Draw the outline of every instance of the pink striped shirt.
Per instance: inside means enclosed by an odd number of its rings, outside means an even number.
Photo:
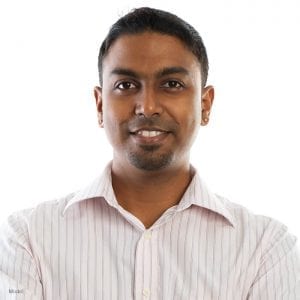
[[[289,234],[285,226],[267,217],[254,215],[244,208],[210,192],[197,173],[195,175],[179,204],[169,209],[148,229],[134,216],[119,206],[113,191],[111,181],[111,165],[89,186],[77,192],[60,199],[43,203],[34,208],[13,214],[1,228],[0,239],[0,299],[50,299],[61,300],[92,299],[150,299],[154,300],[193,299],[202,300],[226,299],[230,300],[253,299],[300,299],[300,266],[295,237]]]

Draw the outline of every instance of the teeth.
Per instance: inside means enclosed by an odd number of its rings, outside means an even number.
[[[160,131],[151,131],[141,130],[143,131],[138,131],[138,133],[136,134],[141,135],[145,137],[154,137],[159,135],[163,133]]]

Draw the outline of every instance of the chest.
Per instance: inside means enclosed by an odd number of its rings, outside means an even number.
[[[64,223],[61,219],[58,225],[45,223],[45,230],[49,232],[48,238],[41,240],[36,239],[33,245],[39,262],[44,291],[46,299],[179,299],[245,299],[249,288],[252,283],[259,264],[259,252],[253,243],[245,236],[241,237],[236,230],[191,211],[177,218],[171,218],[161,226],[141,232],[135,229],[130,223],[116,215],[112,214],[103,219],[82,218],[70,223]]]

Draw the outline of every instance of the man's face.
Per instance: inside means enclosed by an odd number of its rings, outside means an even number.
[[[146,32],[139,34],[122,36],[114,42],[103,62],[103,83],[102,88],[96,88],[95,92],[99,121],[104,128],[114,151],[114,162],[123,165],[128,163],[138,169],[152,171],[159,170],[169,167],[179,167],[188,162],[190,148],[197,134],[204,113],[209,111],[213,98],[213,91],[212,87],[201,89],[201,74],[198,60],[191,51],[187,49],[181,41],[175,37],[151,32]]]

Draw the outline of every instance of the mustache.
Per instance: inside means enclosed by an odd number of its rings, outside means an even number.
[[[126,123],[127,130],[128,128],[130,132],[131,132],[135,131],[141,128],[155,128],[163,130],[161,131],[175,132],[177,131],[179,127],[178,123],[172,120],[165,120],[158,116],[146,117],[139,117],[137,116]]]

